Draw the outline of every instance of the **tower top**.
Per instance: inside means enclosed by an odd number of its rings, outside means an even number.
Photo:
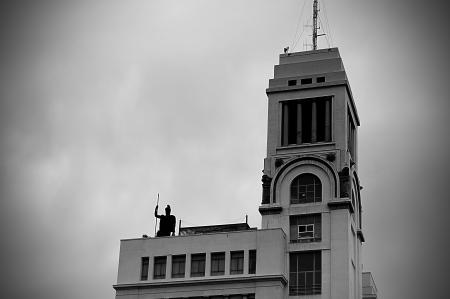
[[[338,48],[323,49],[299,52],[288,53],[279,55],[279,64],[274,66],[274,78],[269,80],[269,86],[266,90],[267,94],[296,91],[310,89],[321,89],[328,88],[332,86],[345,86],[348,93],[350,103],[355,112],[355,122],[359,127],[359,119],[354,102],[352,93],[341,57]]]

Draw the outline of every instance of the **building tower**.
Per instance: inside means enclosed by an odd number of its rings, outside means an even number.
[[[267,156],[264,161],[262,205],[258,208],[262,216],[262,229],[281,228],[286,234],[288,286],[285,296],[301,296],[308,299],[311,294],[315,298],[362,298],[362,282],[361,245],[364,240],[362,231],[360,189],[358,174],[357,131],[359,119],[350,87],[338,49],[331,48],[320,50],[281,54],[279,62],[274,69],[274,78],[269,81],[269,86],[266,91],[268,98],[268,119]]]
[[[275,66],[274,78],[269,81],[268,96],[268,122],[267,155],[264,161],[262,204],[259,208],[262,218],[262,229],[250,228],[247,223],[239,223],[179,228],[179,236],[147,237],[121,240],[117,282],[114,286],[117,299],[287,299],[291,298],[356,299],[376,299],[378,294],[370,272],[362,273],[361,254],[361,244],[364,240],[361,228],[360,184],[358,179],[357,140],[357,128],[359,121],[352,94],[338,50],[332,48],[295,53],[280,54],[280,64]]]

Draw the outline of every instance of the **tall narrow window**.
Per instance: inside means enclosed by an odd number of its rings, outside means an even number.
[[[249,271],[248,269],[249,274],[255,274],[256,272],[256,250],[250,250],[249,253]]]
[[[296,144],[307,143],[311,143],[312,141],[312,117],[313,119],[312,103],[311,101],[307,101],[303,103],[297,103],[296,105],[301,107],[301,128],[297,128],[297,131],[301,131],[302,133],[302,138],[296,142],[298,143]]]
[[[300,215],[290,216],[290,241],[294,243],[305,242],[317,242],[321,241],[321,214],[307,214],[305,215]]]
[[[214,253],[211,253],[211,276],[224,275],[225,271],[225,252],[218,252]]]
[[[322,142],[327,142],[331,141],[331,97],[323,97],[319,98],[283,102],[282,115],[282,145],[285,146],[299,144]]]
[[[205,266],[206,254],[204,253],[199,253],[197,254],[192,254],[191,257],[191,277],[201,277],[205,276]]]
[[[149,262],[149,257],[142,257],[141,260],[141,280],[148,280]]]
[[[244,251],[232,251],[230,254],[230,274],[243,274],[244,256]]]
[[[292,181],[291,186],[291,204],[321,202],[322,198],[322,187],[319,178],[312,174],[306,173],[307,174],[302,174],[298,176]]]
[[[356,158],[355,148],[356,136],[356,131],[355,126],[353,120],[351,116],[350,110],[348,110],[348,135],[347,139],[348,145],[348,149],[350,153],[353,160],[357,159]]]
[[[156,279],[165,279],[166,275],[166,265],[167,257],[165,256],[158,256],[154,258],[154,271],[153,278]]]
[[[289,259],[289,296],[320,294],[321,292],[321,251],[313,251],[311,252],[298,252],[290,253]]]
[[[185,268],[186,256],[184,255],[176,255],[172,256],[172,278],[181,278],[185,276]]]

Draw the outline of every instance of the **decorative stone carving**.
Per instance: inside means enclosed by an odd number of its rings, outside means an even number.
[[[278,159],[275,160],[275,167],[278,168],[284,164],[284,163],[283,159],[278,158]]]
[[[262,178],[262,204],[269,204],[270,202],[270,187],[272,179],[272,178],[266,175],[263,175]]]
[[[326,159],[330,162],[334,162],[336,158],[336,154],[334,153],[329,153],[326,155]]]

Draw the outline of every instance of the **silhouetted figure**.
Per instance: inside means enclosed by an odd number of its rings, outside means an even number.
[[[160,223],[159,230],[156,235],[157,237],[166,236],[170,236],[172,232],[172,236],[176,235],[175,234],[176,217],[174,215],[170,215],[171,209],[169,205],[165,208],[165,211],[166,215],[158,215],[158,204],[155,209],[154,216],[160,219]]]

